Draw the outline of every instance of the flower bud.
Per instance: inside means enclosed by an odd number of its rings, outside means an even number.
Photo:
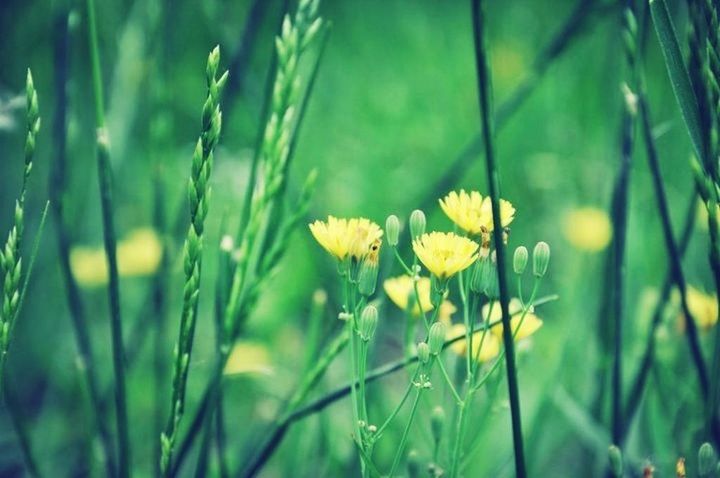
[[[419,478],[421,475],[421,464],[419,455],[417,450],[413,449],[408,452],[407,458],[407,462],[408,476],[411,478]]]
[[[550,249],[548,244],[542,241],[537,243],[534,249],[533,254],[533,273],[536,277],[540,278],[544,276],[547,270],[550,257]]]
[[[444,345],[446,334],[446,330],[445,325],[441,322],[435,322],[431,327],[429,333],[428,344],[431,355],[437,355],[441,352]]]
[[[445,420],[445,415],[444,410],[441,406],[437,406],[432,410],[431,419],[431,429],[432,433],[435,443],[439,443],[442,437],[444,424]]]
[[[706,442],[701,445],[698,454],[698,473],[701,478],[710,477],[716,468],[717,459],[713,448],[711,444]]]
[[[386,238],[390,246],[394,247],[398,244],[399,240],[399,235],[400,225],[398,217],[395,215],[390,215],[386,220],[386,226],[385,228]]]
[[[422,210],[416,209],[411,213],[410,220],[410,229],[413,240],[425,233],[426,223],[426,217]]]
[[[359,331],[361,339],[366,342],[372,339],[376,330],[378,322],[378,312],[375,306],[369,305],[363,309],[360,319],[359,326]]]
[[[361,294],[366,297],[370,296],[375,292],[378,274],[378,263],[377,256],[367,256],[362,263],[358,275],[358,289]]]
[[[417,355],[421,363],[425,364],[429,361],[430,355],[430,350],[427,343],[422,342],[417,345]]]
[[[608,453],[611,473],[617,478],[622,477],[623,471],[623,462],[622,453],[620,449],[615,445],[611,445],[609,448]]]
[[[523,246],[521,246],[515,249],[513,260],[513,267],[515,274],[520,275],[525,271],[528,262],[529,254],[527,248]]]

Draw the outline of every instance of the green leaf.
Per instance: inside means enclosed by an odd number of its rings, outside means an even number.
[[[653,21],[668,71],[674,93],[681,110],[682,116],[688,130],[697,157],[702,159],[703,163],[707,164],[704,152],[702,137],[702,131],[697,102],[683,58],[665,0],[649,0],[649,4]]]

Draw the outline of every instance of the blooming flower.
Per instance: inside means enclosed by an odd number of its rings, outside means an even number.
[[[118,274],[123,277],[135,277],[152,275],[157,269],[160,263],[162,255],[162,244],[155,231],[149,228],[141,228],[130,232],[127,237],[118,243],[117,250]],[[108,278],[108,270],[104,247],[95,247],[79,246],[73,248],[70,253],[70,264],[73,275],[80,285],[87,287],[98,287],[107,284]]]
[[[612,225],[609,217],[607,213],[600,209],[592,207],[583,207],[568,212],[564,219],[563,230],[565,237],[570,244],[577,249],[590,252],[598,252],[604,250],[609,244],[612,237]]]
[[[693,316],[698,327],[702,330],[708,330],[718,323],[718,305],[716,297],[705,293],[689,285],[686,290],[688,306]]]
[[[420,277],[417,283],[417,289],[419,296],[419,306],[414,294],[414,279],[406,275],[396,277],[387,279],[383,282],[383,287],[387,295],[393,303],[403,310],[407,310],[411,301],[413,305],[412,315],[419,316],[422,311],[427,312],[433,309],[431,302],[431,280],[427,277]]]
[[[485,232],[489,232],[494,229],[493,224],[492,210],[490,197],[483,198],[478,191],[472,191],[468,194],[466,191],[461,189],[459,192],[453,191],[448,194],[445,198],[439,200],[440,206],[447,216],[462,229],[471,234],[479,234]],[[500,199],[500,211],[502,228],[507,226],[514,220],[515,209],[510,202]]]
[[[441,279],[446,279],[472,265],[477,258],[477,252],[479,245],[475,242],[467,238],[459,236],[453,233],[432,232],[421,236],[413,241],[413,249],[418,258],[432,274]]]
[[[382,236],[383,232],[377,224],[365,218],[339,219],[329,215],[327,222],[317,220],[309,226],[311,232],[320,245],[339,260],[343,260],[349,256],[357,260],[364,258],[371,251],[373,244],[377,244]]]
[[[486,333],[483,340],[483,331],[478,331],[473,334],[472,343],[473,348],[472,355],[478,362],[483,363],[493,359],[499,355],[500,349],[500,340],[493,334]],[[466,356],[468,345],[466,340],[461,339],[451,345],[451,350],[460,356]],[[445,337],[451,339],[465,333],[466,329],[464,324],[456,324],[451,327],[449,327]],[[482,347],[478,350],[482,343]]]
[[[512,298],[508,305],[508,309],[511,316],[511,329],[515,335],[515,340],[521,340],[533,334],[543,325],[543,321],[535,315],[532,306],[528,311],[523,319],[523,310],[521,301],[516,298]],[[502,314],[501,307],[499,302],[494,302],[491,311],[489,303],[482,307],[482,317],[489,317],[490,322],[498,321],[502,319]],[[503,328],[502,322],[491,328],[491,331],[499,340],[502,336]]]

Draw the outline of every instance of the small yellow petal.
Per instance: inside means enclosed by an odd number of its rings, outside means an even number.
[[[446,279],[467,268],[475,262],[479,245],[475,242],[467,238],[459,236],[453,233],[432,232],[421,236],[413,241],[413,249],[418,258],[429,271],[440,279]]]

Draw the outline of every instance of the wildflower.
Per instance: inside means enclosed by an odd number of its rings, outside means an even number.
[[[457,311],[457,307],[449,300],[445,299],[441,304],[438,313],[438,321],[445,324],[446,326],[450,326],[452,322],[452,315]]]
[[[610,219],[607,213],[600,209],[592,207],[583,207],[568,212],[565,216],[563,229],[565,237],[570,244],[577,249],[589,252],[598,252],[604,250],[609,244],[612,237],[612,227]]]
[[[535,315],[532,306],[525,314],[523,319],[523,306],[519,299],[513,297],[508,304],[508,308],[511,318],[511,329],[515,335],[515,340],[521,340],[535,333],[543,324],[542,320]],[[493,322],[500,321],[502,317],[501,307],[499,302],[494,302],[491,311],[489,303],[482,307],[482,317],[488,317],[489,322]],[[502,338],[503,328],[502,322],[491,328],[491,332],[499,338]]]
[[[141,228],[130,232],[127,237],[118,243],[117,250],[118,272],[121,277],[135,277],[150,276],[158,269],[162,256],[162,244],[155,231],[149,228]],[[80,246],[72,249],[70,256],[70,262],[73,275],[79,284],[88,287],[98,287],[107,284],[108,278],[108,270],[105,251],[102,247],[86,247]]]
[[[462,189],[458,192],[452,191],[443,199],[439,200],[441,208],[450,219],[462,229],[471,234],[478,234],[490,232],[494,229],[490,196],[483,198],[478,191],[471,191],[469,194]],[[500,199],[500,211],[502,227],[506,227],[514,220],[515,209],[510,202]]]
[[[365,218],[339,219],[329,215],[327,222],[317,220],[309,226],[311,232],[320,245],[339,260],[343,260],[349,256],[356,260],[361,260],[370,252],[372,247],[382,236],[383,232],[377,224]]]
[[[415,296],[414,283],[414,279],[406,275],[386,279],[382,285],[388,297],[402,310],[407,310],[411,302],[413,306],[411,314],[418,317],[422,312],[427,312],[433,309],[430,298],[431,286],[430,278],[424,277],[419,278],[417,282],[417,291],[419,295],[419,304]]]
[[[481,363],[489,361],[498,356],[500,352],[500,340],[492,334],[486,333],[483,340],[483,330],[474,332],[472,339],[473,350],[472,357]],[[461,339],[451,345],[451,350],[460,356],[466,356],[468,345],[466,339]],[[451,339],[459,336],[465,333],[466,329],[464,324],[456,324],[447,329],[447,339]]]
[[[248,341],[238,341],[234,346],[230,354],[223,373],[226,375],[232,375],[256,373],[265,374],[272,374],[272,369],[268,349],[263,345],[259,343]]]
[[[478,243],[452,233],[433,232],[421,236],[413,241],[413,250],[419,259],[431,273],[441,280],[449,278],[472,265],[477,258]]]
[[[718,304],[715,296],[707,294],[689,285],[686,292],[688,305],[690,312],[693,316],[698,327],[702,330],[706,331],[712,328],[718,321]]]

